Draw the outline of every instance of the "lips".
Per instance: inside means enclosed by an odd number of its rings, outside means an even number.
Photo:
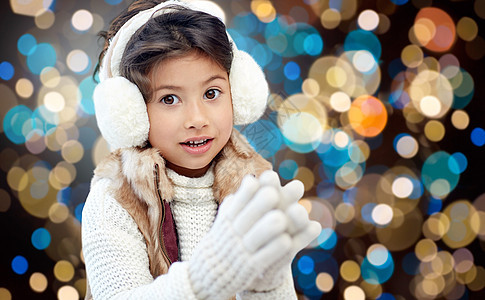
[[[202,154],[206,152],[210,149],[212,144],[213,138],[205,137],[198,137],[196,138],[192,138],[185,141],[181,143],[180,144],[184,150],[190,154]]]
[[[190,147],[199,147],[205,145],[211,139],[201,139],[199,140],[193,140],[182,143],[182,144],[186,145]]]

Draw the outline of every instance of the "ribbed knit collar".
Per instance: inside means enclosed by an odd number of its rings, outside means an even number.
[[[214,181],[214,169],[213,164],[203,176],[194,178],[188,177],[181,175],[170,169],[166,169],[168,178],[171,180],[174,186],[174,202],[182,202],[194,204],[199,203],[210,203],[214,202],[214,198],[212,188]]]
[[[168,178],[172,181],[175,186],[183,187],[188,188],[208,188],[213,186],[214,180],[214,169],[212,164],[208,170],[203,176],[194,178],[181,175],[172,170],[168,168],[166,169]]]

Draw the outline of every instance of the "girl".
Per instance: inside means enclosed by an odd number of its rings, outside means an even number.
[[[224,24],[203,1],[186,3],[176,1],[158,2],[145,0],[135,2],[112,23],[106,37],[105,48],[100,56],[100,81],[94,93],[96,116],[101,133],[114,150],[96,169],[83,211],[82,238],[88,283],[86,298],[103,299],[227,299],[235,296],[242,299],[281,299],[296,298],[290,269],[291,261],[297,253],[320,233],[320,224],[309,220],[305,209],[295,202],[304,194],[301,182],[294,181],[282,187],[270,164],[255,152],[232,125],[254,122],[265,110],[268,88],[262,70],[249,55],[237,49],[226,32]]]

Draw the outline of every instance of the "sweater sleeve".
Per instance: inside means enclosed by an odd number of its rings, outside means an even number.
[[[82,223],[82,243],[87,275],[91,290],[94,299],[195,299],[189,279],[188,272],[187,262],[179,262],[172,264],[167,274],[162,275],[154,279],[149,270],[149,262],[145,240],[133,219],[109,193],[109,179],[102,179],[92,186],[83,210]]]
[[[275,299],[290,300],[297,299],[297,297],[294,286],[293,281],[291,270],[289,267],[288,271],[282,284],[278,287],[272,290],[263,292],[249,291],[245,291],[241,293],[237,294],[237,300],[254,300]]]

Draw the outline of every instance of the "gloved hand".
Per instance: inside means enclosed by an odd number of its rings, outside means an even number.
[[[282,188],[277,173],[271,171],[267,171],[260,175],[259,182],[263,187],[267,187],[271,186],[278,190],[280,199],[279,208],[284,211],[288,221],[288,232],[291,237],[291,247],[285,254],[282,259],[273,264],[251,283],[248,289],[259,292],[273,290],[282,284],[289,272],[291,272],[291,263],[298,252],[306,246],[320,234],[321,230],[321,226],[318,222],[309,220],[307,210],[297,202],[303,195],[304,191],[304,187],[300,180],[293,180]]]
[[[189,263],[189,277],[194,293],[198,299],[226,299],[247,288],[250,283],[267,268],[277,262],[289,252],[292,243],[287,231],[287,218],[281,210],[276,210],[279,200],[279,193],[275,187],[269,186],[260,187],[258,180],[250,176],[246,176],[237,192],[233,195],[228,196],[221,205],[212,228],[195,249],[192,258]]]

